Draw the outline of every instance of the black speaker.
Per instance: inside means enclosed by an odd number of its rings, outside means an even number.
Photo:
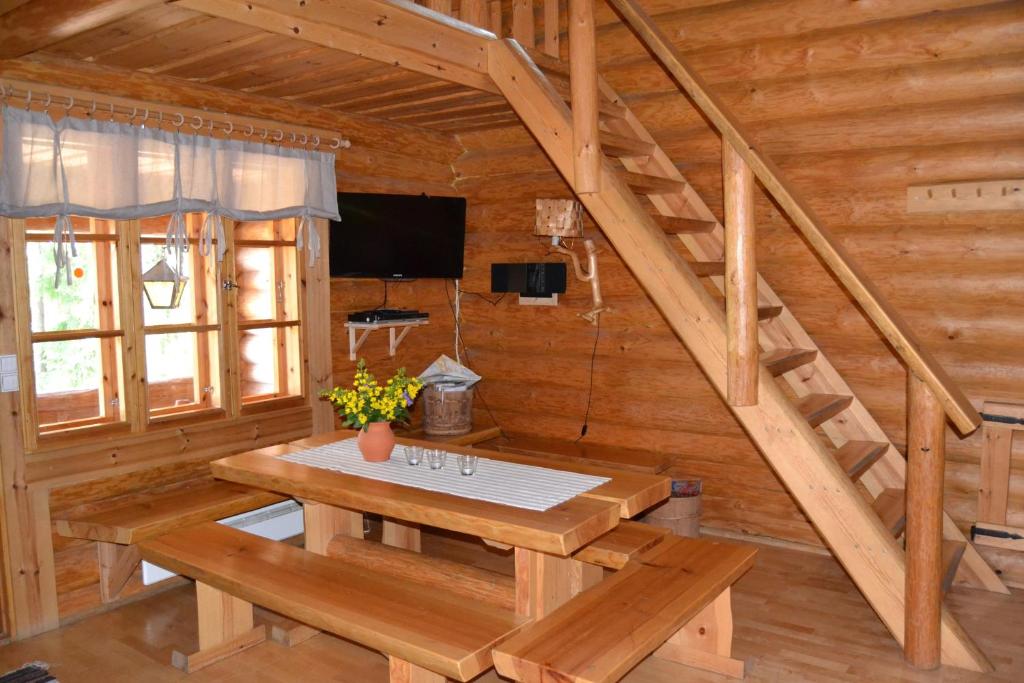
[[[491,268],[491,292],[496,293],[513,292],[532,297],[542,297],[566,292],[567,270],[565,263],[492,263]]]

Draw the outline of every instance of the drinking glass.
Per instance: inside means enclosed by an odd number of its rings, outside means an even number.
[[[423,447],[419,446],[407,446],[405,449],[405,455],[408,465],[413,466],[419,465],[423,459]]]
[[[439,449],[429,449],[425,452],[430,469],[435,470],[441,470],[445,465],[447,453],[445,450]]]
[[[458,464],[461,475],[469,476],[474,474],[477,468],[478,456],[472,455],[458,455]]]

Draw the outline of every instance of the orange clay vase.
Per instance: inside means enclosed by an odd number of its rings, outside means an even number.
[[[388,460],[395,445],[396,441],[389,422],[370,422],[366,430],[360,430],[357,437],[357,443],[365,461],[372,462],[382,462]]]

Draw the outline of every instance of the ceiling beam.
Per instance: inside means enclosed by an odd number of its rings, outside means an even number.
[[[86,31],[108,24],[148,7],[163,4],[165,0],[34,0],[20,5],[0,17],[0,59],[15,59],[45,48]]]
[[[302,3],[286,0],[177,0],[177,6],[364,57],[495,94],[497,90],[487,72],[487,44],[496,37],[489,32],[421,7],[405,0],[310,0]]]
[[[452,135],[357,114],[351,114],[286,100],[209,86],[171,77],[91,64],[41,55],[19,60],[0,61],[0,77],[40,83],[43,92],[46,84],[75,88],[95,93],[207,110],[212,113],[225,111],[282,122],[301,121],[310,126],[337,131],[340,136],[346,137],[356,146],[420,157],[443,163],[451,163],[462,151]]]

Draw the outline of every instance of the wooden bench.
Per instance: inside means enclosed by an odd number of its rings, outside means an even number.
[[[283,501],[284,497],[274,493],[208,477],[167,491],[150,495],[138,495],[109,507],[73,511],[54,520],[57,532],[63,536],[96,541],[99,560],[101,597],[104,602],[115,600],[141,561],[136,543],[188,525],[224,518]]]
[[[672,462],[668,454],[636,449],[612,447],[521,435],[508,435],[483,443],[479,443],[480,447],[506,452],[564,460],[653,474],[659,474],[667,470]]]
[[[708,540],[669,536],[626,563],[618,573],[579,595],[497,647],[493,654],[495,666],[500,675],[525,683],[568,681],[579,683],[599,683],[616,681],[652,652],[665,659],[735,677],[743,676],[743,662],[731,658],[732,623],[729,587],[751,567],[756,550],[748,546]]]
[[[446,677],[465,682],[492,666],[491,649],[520,630],[527,621],[484,601],[472,600],[440,583],[425,584],[258,537],[215,523],[204,523],[141,542],[142,558],[197,580],[200,651],[178,662],[185,670],[194,670],[261,642],[259,629],[252,629],[252,604],[257,604],[309,625],[381,651],[389,657],[392,682],[443,683]]]

